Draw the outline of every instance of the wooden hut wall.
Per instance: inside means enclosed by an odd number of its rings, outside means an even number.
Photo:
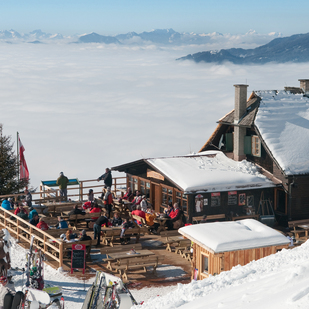
[[[280,250],[289,246],[287,245],[273,246],[243,250],[232,251],[220,253],[214,253],[196,244],[195,245],[194,250],[194,254],[192,272],[192,277],[194,276],[194,272],[195,268],[198,269],[198,279],[202,279],[206,278],[210,275],[220,274],[223,271],[227,271],[232,269],[232,267],[239,265],[243,266],[249,263],[254,260],[257,260],[275,253]],[[204,256],[208,256],[208,273],[203,272],[203,260]]]
[[[269,199],[273,206],[274,198],[274,188],[265,188],[263,189],[241,190],[236,191],[212,193],[194,194],[190,194],[188,197],[190,219],[192,217],[206,215],[225,214],[228,219],[231,215],[232,211],[235,217],[235,214],[242,215],[246,215],[246,208],[251,204],[256,214],[259,208],[262,191],[264,196],[263,199]],[[199,205],[202,205],[200,213],[197,211],[196,202],[198,200],[202,201]]]
[[[201,280],[208,277],[210,275],[219,274],[223,265],[221,264],[222,258],[221,260],[222,254],[214,254],[214,253],[203,248],[197,245],[196,244],[195,255],[195,264],[193,268],[193,274],[192,274],[194,277],[194,269],[197,268],[198,270],[198,279]],[[204,256],[208,256],[208,273],[203,272],[203,262]]]

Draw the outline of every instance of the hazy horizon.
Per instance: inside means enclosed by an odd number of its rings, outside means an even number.
[[[182,155],[199,151],[217,126],[216,121],[234,108],[234,83],[249,83],[248,96],[252,90],[267,89],[282,89],[286,86],[299,86],[298,78],[308,78],[304,74],[309,64],[277,64],[242,66],[232,65],[198,64],[188,61],[180,62],[174,60],[187,53],[190,47],[158,47],[153,45],[145,47],[111,46],[101,44],[79,45],[73,44],[63,45],[1,44],[0,57],[3,64],[0,73],[0,93],[1,115],[0,120],[5,135],[11,135],[14,142],[17,130],[26,150],[25,155],[29,170],[32,186],[37,187],[41,180],[56,179],[62,170],[69,178],[94,179],[101,175],[105,168],[144,158],[164,156]]]

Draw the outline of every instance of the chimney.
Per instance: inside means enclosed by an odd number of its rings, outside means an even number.
[[[301,87],[304,91],[305,92],[309,92],[309,79],[301,79],[297,80],[300,82],[300,89]]]
[[[242,117],[246,111],[247,101],[247,89],[248,85],[238,84],[239,85],[234,85],[235,89],[235,97],[234,120],[234,138],[233,143],[234,147],[233,152],[234,160],[237,161],[241,161],[246,158],[246,156],[244,152],[244,138],[246,134],[246,128],[244,127],[239,127],[238,125],[239,121]]]

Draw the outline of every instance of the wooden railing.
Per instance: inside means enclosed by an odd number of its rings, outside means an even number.
[[[104,185],[103,181],[98,182],[96,178],[91,180],[80,180],[80,185],[72,185],[67,188],[68,192],[68,198],[73,199],[71,200],[76,200],[76,197],[80,201],[87,200],[87,196],[89,189],[93,189],[95,195],[101,194],[103,189]],[[37,203],[44,202],[44,200],[49,199],[60,200],[60,191],[58,188],[54,188],[45,186],[44,188],[40,184],[40,191],[32,193],[33,202]],[[111,189],[115,196],[122,196],[126,189],[126,177],[113,177],[113,183]],[[16,200],[24,194],[18,193],[20,194],[0,195],[0,201],[7,197],[11,197]]]
[[[63,242],[50,235],[45,231],[43,231],[32,225],[27,221],[22,219],[11,212],[0,207],[0,224],[1,228],[6,228],[9,232],[11,236],[21,243],[27,243],[30,248],[31,236],[35,236],[33,244],[34,248],[40,249],[41,251],[49,261],[54,262],[55,266],[62,267],[63,265],[63,249],[64,245]]]

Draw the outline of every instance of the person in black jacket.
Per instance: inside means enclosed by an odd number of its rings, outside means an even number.
[[[97,246],[101,245],[100,244],[100,241],[101,227],[103,224],[107,224],[105,225],[108,226],[108,219],[107,217],[103,215],[98,218],[93,227],[94,233],[94,239],[98,238],[97,239]]]
[[[108,168],[106,168],[105,173],[98,178],[97,181],[103,180],[104,182],[104,186],[105,188],[113,186],[112,185],[112,177],[111,170]]]
[[[79,206],[77,205],[75,205],[73,209],[73,211],[72,209],[69,213],[69,215],[80,214],[85,215],[85,212],[77,207]]]

